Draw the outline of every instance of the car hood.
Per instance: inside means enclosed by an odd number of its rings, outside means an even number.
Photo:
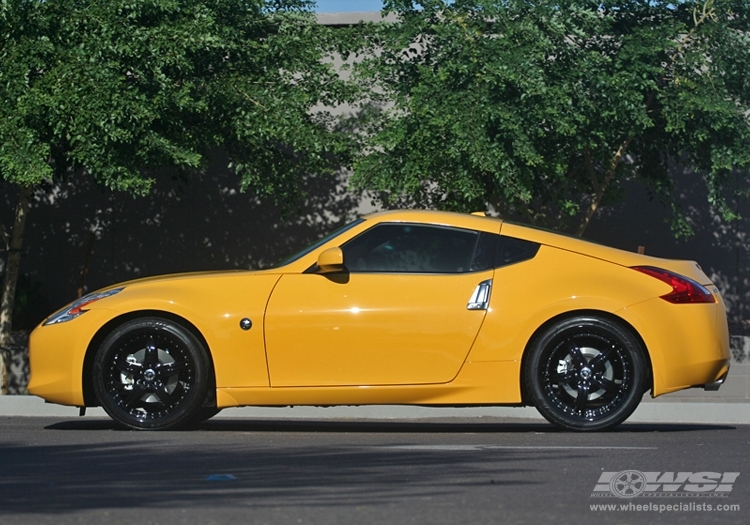
[[[219,284],[223,288],[231,288],[238,278],[244,278],[255,275],[265,275],[270,276],[278,273],[271,270],[224,270],[220,271],[212,271],[190,272],[160,275],[119,282],[87,293],[86,295],[91,295],[118,289],[128,290],[125,294],[118,294],[98,300],[87,309],[112,307],[123,302],[123,299],[130,299],[134,291],[142,296],[166,290],[174,291],[183,288],[193,290],[208,286],[214,286]],[[60,309],[62,310],[71,306],[76,301],[72,301]],[[174,286],[184,284],[189,286]],[[205,281],[211,281],[210,285]]]

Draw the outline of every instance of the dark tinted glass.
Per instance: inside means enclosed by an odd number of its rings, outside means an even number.
[[[501,237],[498,235],[484,232],[480,232],[478,240],[474,251],[474,255],[472,261],[470,271],[479,271],[494,268],[498,244],[498,242]]]
[[[478,233],[473,231],[434,226],[403,224],[381,224],[363,233],[343,246],[345,265],[350,272],[436,273],[461,273],[470,271],[474,249],[478,239]]]
[[[499,267],[531,259],[535,256],[539,249],[540,245],[536,243],[524,240],[504,236],[500,236],[495,264],[496,267]]]

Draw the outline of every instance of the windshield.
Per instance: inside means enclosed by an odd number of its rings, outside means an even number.
[[[276,268],[288,265],[315,250],[337,236],[363,222],[366,219],[360,218],[344,226],[325,236],[306,248],[270,267],[271,268]]]

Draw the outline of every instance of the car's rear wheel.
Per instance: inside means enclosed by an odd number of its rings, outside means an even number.
[[[95,391],[101,405],[114,420],[130,428],[145,430],[161,430],[178,428],[193,421],[201,415],[202,406],[207,394],[210,368],[207,353],[203,345],[189,330],[170,320],[153,317],[130,320],[116,329],[103,341],[94,359],[93,382]]]
[[[551,423],[568,430],[594,431],[611,429],[626,420],[638,406],[647,385],[646,365],[643,346],[634,334],[619,323],[604,317],[580,316],[561,320],[546,328],[533,342],[524,366],[524,380],[527,394],[539,412]]]

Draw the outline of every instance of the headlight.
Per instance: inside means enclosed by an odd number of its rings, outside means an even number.
[[[49,317],[43,324],[48,325],[66,322],[71,320],[85,313],[84,308],[90,304],[101,299],[111,296],[118,293],[125,288],[118,288],[102,292],[95,292],[82,297],[77,300],[67,307]]]

